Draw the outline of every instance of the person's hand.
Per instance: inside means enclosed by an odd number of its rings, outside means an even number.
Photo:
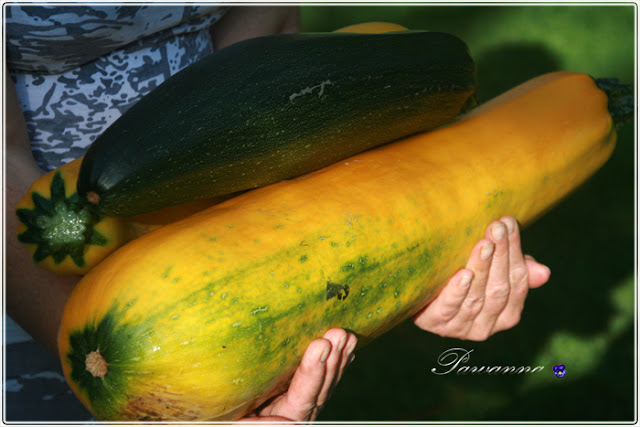
[[[529,288],[540,287],[549,280],[550,270],[527,255],[523,255],[521,247],[519,228],[515,218],[508,216],[491,223],[488,227],[484,238],[475,245],[465,268],[459,271],[452,277],[439,295],[413,318],[415,324],[422,329],[442,336],[477,341],[484,341],[494,333],[512,328],[519,322]]]
[[[274,421],[278,422],[287,421],[313,421],[328,399],[332,391],[340,380],[346,367],[354,358],[353,351],[357,342],[356,336],[342,329],[334,328],[326,332],[324,336],[311,342],[304,354],[301,362],[291,381],[287,391],[269,400],[255,411],[247,415],[239,421]]]

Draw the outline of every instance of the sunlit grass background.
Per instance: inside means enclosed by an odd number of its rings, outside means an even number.
[[[560,421],[629,421],[636,418],[635,325],[635,248],[634,181],[635,136],[633,122],[620,128],[618,146],[611,160],[590,181],[522,234],[525,249],[552,269],[551,282],[530,294],[521,322],[515,329],[498,334],[482,344],[432,336],[407,322],[360,351],[322,414],[319,421],[463,421],[467,420]],[[351,24],[370,21],[396,22],[409,28],[449,32],[463,38],[478,66],[479,101],[488,99],[536,75],[560,69],[583,72],[599,77],[616,77],[625,82],[634,83],[636,6],[450,6],[305,6],[302,13],[303,31],[330,31]],[[473,350],[469,365],[545,366],[541,373],[522,375],[435,375],[430,372],[442,352],[455,346]],[[564,363],[568,374],[561,379],[554,376],[552,367]]]

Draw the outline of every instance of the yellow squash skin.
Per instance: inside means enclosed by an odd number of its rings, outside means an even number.
[[[408,29],[401,25],[393,23],[381,22],[366,22],[368,23],[363,23],[351,25],[340,28],[337,32],[367,33],[380,33],[396,31],[404,31]]]
[[[537,78],[492,101],[452,125],[375,149],[299,178],[248,192],[176,223],[157,229],[122,247],[83,278],[67,303],[57,339],[65,377],[78,397],[97,418],[113,420],[235,420],[285,386],[308,344],[333,326],[353,330],[364,344],[421,309],[455,271],[463,266],[473,244],[482,237],[487,223],[508,213],[526,225],[563,198],[603,165],[615,147],[615,133],[604,93],[584,74],[558,72]]]

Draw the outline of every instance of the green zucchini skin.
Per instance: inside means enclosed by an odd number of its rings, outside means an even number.
[[[376,34],[323,33],[291,34],[261,37],[237,43],[203,59],[168,79],[124,114],[93,143],[84,157],[78,178],[78,194],[91,201],[99,214],[114,216],[136,215],[180,203],[254,188],[306,174],[368,149],[411,134],[435,128],[453,120],[476,89],[475,65],[464,42],[450,34],[420,31]]]

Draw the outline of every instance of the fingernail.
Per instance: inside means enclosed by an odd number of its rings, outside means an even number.
[[[356,346],[357,342],[353,342],[347,349],[347,354],[350,355],[352,354]]]
[[[325,363],[328,358],[331,349],[331,345],[327,345],[321,356],[320,361],[321,363]]]
[[[515,220],[511,218],[507,218],[507,219],[503,221],[505,223],[509,234],[513,233],[513,232],[515,229]]]
[[[502,240],[505,236],[505,226],[501,223],[499,224],[494,224],[492,227],[492,235],[495,240]]]
[[[344,335],[340,340],[338,344],[338,350],[340,353],[343,349],[346,342],[347,336],[348,335]]]
[[[467,288],[470,284],[472,279],[472,275],[468,274],[464,274],[460,280],[459,284],[461,288]]]
[[[347,366],[348,366],[352,363],[355,358],[355,354],[350,354],[347,364]]]
[[[494,250],[494,246],[493,244],[489,244],[489,245],[484,246],[481,251],[481,259],[486,260],[492,256]]]

